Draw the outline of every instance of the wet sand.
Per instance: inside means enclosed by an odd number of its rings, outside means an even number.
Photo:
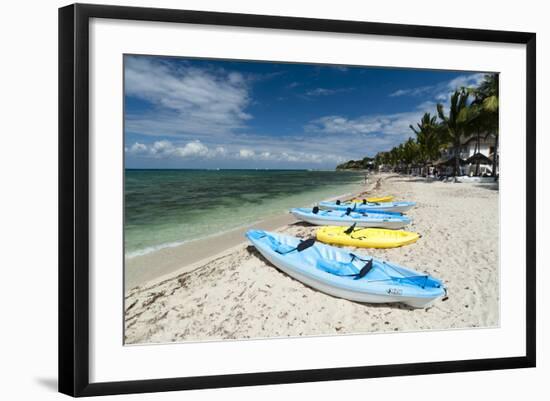
[[[210,259],[212,254],[217,255],[243,242],[245,232],[250,229],[260,228],[266,230],[273,230],[292,223],[296,221],[290,213],[285,215],[277,216],[252,225],[240,228],[199,240],[184,243],[175,247],[164,248],[152,253],[128,259],[125,263],[125,288],[129,289],[152,280],[177,271],[181,273],[192,270],[196,262],[202,261],[204,265]]]

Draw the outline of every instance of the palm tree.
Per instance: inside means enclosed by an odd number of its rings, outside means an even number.
[[[482,117],[481,119],[481,113],[480,106],[472,103],[469,108],[470,118],[472,126],[476,136],[476,145],[474,151],[474,155],[480,153],[481,137],[481,133],[484,129],[484,122]],[[480,163],[479,160],[476,164],[475,176],[479,176]]]
[[[464,112],[463,117],[464,120],[467,124],[469,133],[476,136],[476,144],[474,154],[480,153],[481,133],[486,132],[485,139],[493,133],[491,118],[488,117],[481,104],[474,100]],[[476,167],[476,175],[480,174],[479,173],[480,164],[478,160]]]
[[[392,148],[389,153],[389,163],[394,169],[399,171],[401,167],[403,146],[402,144],[400,145]]]
[[[379,152],[375,155],[374,162],[377,169],[378,169],[380,165],[389,165],[390,163],[390,157],[389,152]]]
[[[438,115],[442,122],[442,126],[444,130],[446,139],[445,142],[450,143],[455,152],[455,160],[454,173],[456,177],[459,174],[460,168],[459,162],[462,140],[467,138],[470,134],[472,126],[468,108],[468,92],[463,88],[454,92],[451,97],[451,101],[449,109],[449,116],[444,115],[443,104],[437,104],[437,109]]]
[[[405,152],[403,143],[402,143],[396,147],[396,155],[398,166],[398,171],[401,172],[403,171],[404,157],[404,152]]]
[[[486,74],[483,80],[477,88],[470,89],[470,93],[475,97],[471,104],[478,108],[477,124],[479,128],[485,130],[488,136],[494,133],[495,137],[495,143],[493,157],[493,167],[492,175],[496,176],[498,163],[499,127],[499,74]]]
[[[429,113],[425,113],[421,119],[420,123],[417,123],[417,129],[412,125],[409,126],[412,131],[416,134],[416,138],[419,148],[420,157],[426,169],[429,162],[433,161],[439,157],[442,143],[441,127],[437,122],[437,116],[433,116]]]
[[[385,151],[380,153],[380,163],[384,165],[386,167],[390,165],[390,155],[388,151]]]
[[[402,156],[403,160],[407,167],[406,173],[409,174],[411,165],[416,162],[420,159],[420,149],[419,145],[415,142],[413,138],[409,138],[403,145],[402,152]]]

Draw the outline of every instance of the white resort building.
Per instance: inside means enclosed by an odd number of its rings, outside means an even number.
[[[483,134],[478,137],[474,136],[463,142],[457,153],[457,149],[451,146],[442,151],[440,160],[434,163],[435,167],[438,171],[439,175],[448,175],[452,174],[454,166],[454,160],[457,155],[460,159],[461,175],[473,176],[476,175],[487,176],[492,175],[494,152],[495,154],[495,135],[489,135],[487,136]]]

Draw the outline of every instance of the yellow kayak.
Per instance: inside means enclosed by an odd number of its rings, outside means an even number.
[[[317,230],[316,234],[317,240],[329,244],[369,248],[391,248],[398,247],[414,243],[421,237],[418,233],[409,232],[401,230],[396,230],[373,228],[349,228],[338,226],[325,226]]]
[[[385,196],[381,197],[374,197],[366,198],[367,203],[368,202],[375,203],[389,202],[393,201],[394,197],[392,196]],[[363,199],[353,199],[352,202],[358,203],[362,203],[363,201]]]

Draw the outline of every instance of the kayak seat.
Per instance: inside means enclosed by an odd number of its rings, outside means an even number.
[[[266,236],[267,240],[268,241],[270,246],[274,251],[278,253],[283,254],[290,252],[296,248],[290,245],[284,244],[276,240],[274,237],[270,236]]]
[[[342,262],[334,261],[323,259],[319,259],[316,264],[317,268],[328,273],[333,274],[339,276],[353,275],[357,274],[358,270],[352,263],[348,262]]]
[[[258,239],[262,238],[266,236],[266,234],[264,231],[256,230],[250,230],[247,232],[247,236],[250,238],[254,239]]]

